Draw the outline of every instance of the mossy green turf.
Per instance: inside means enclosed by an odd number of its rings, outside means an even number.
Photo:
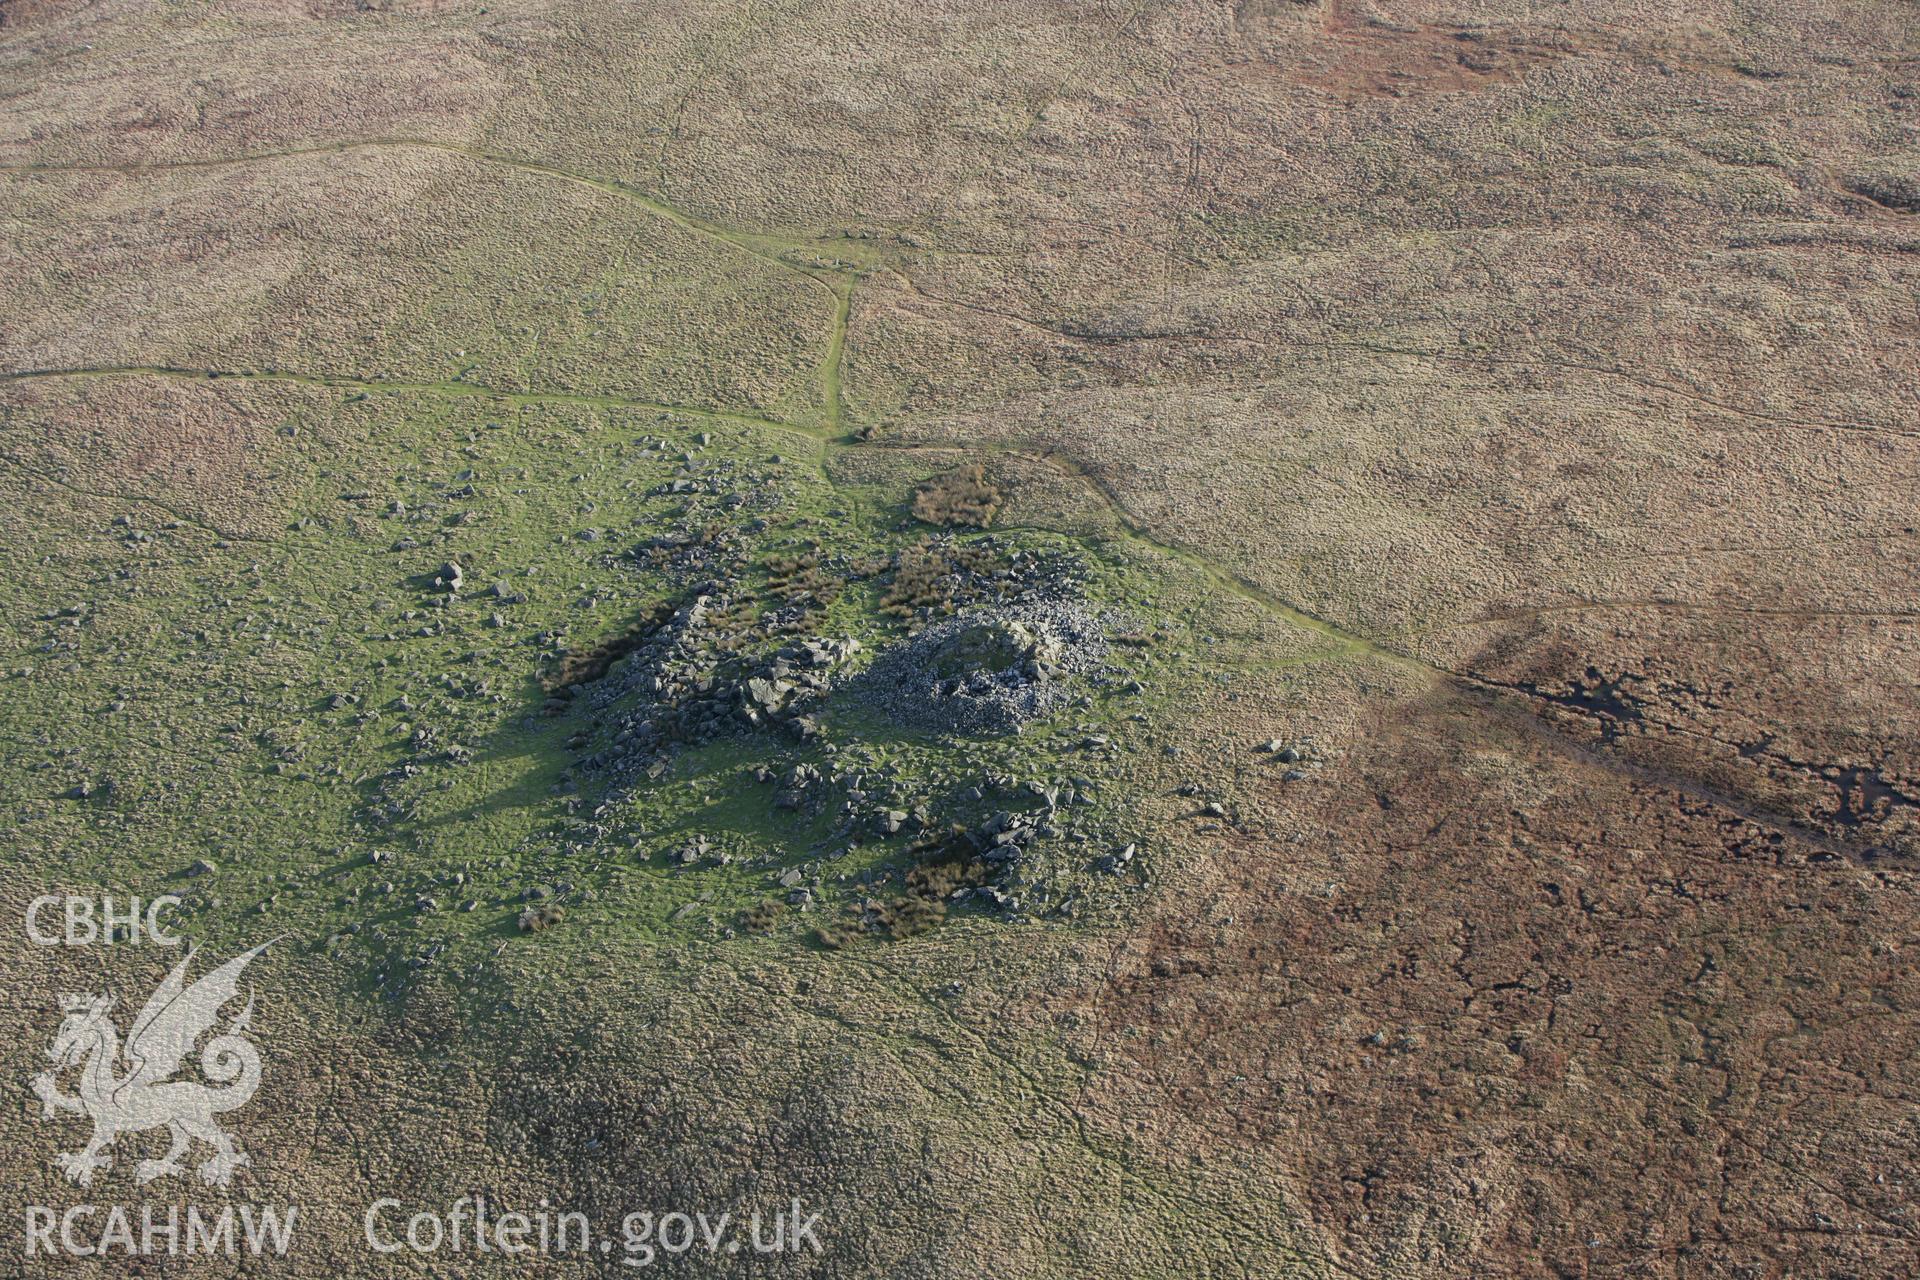
[[[101,885],[123,894],[186,896],[180,924],[190,937],[229,947],[270,932],[363,958],[367,979],[400,990],[429,951],[436,970],[475,972],[501,943],[525,945],[513,923],[529,887],[572,884],[566,928],[644,944],[655,936],[724,939],[788,866],[816,867],[830,895],[749,946],[798,946],[860,874],[911,866],[904,836],[825,847],[833,817],[780,812],[752,769],[807,762],[887,769],[918,793],[941,799],[986,772],[1049,782],[1102,776],[1131,749],[1129,716],[1167,697],[1177,643],[1116,651],[1115,660],[1156,690],[1143,698],[1106,685],[1029,733],[1001,740],[926,739],[845,698],[829,704],[823,742],[802,747],[771,731],[745,731],[679,755],[668,773],[604,815],[612,840],[578,833],[602,803],[609,779],[574,765],[610,733],[579,708],[543,717],[536,675],[543,654],[611,636],[676,589],[626,552],[669,527],[684,498],[648,495],[676,472],[684,453],[769,473],[781,500],[751,540],[744,591],[764,582],[766,557],[810,542],[853,555],[887,554],[930,533],[903,514],[908,492],[825,484],[814,440],[773,428],[610,406],[309,388],[277,428],[293,431],[279,465],[306,471],[284,535],[264,541],[223,536],[143,503],[52,490],[5,516],[21,565],[5,582],[16,695],[3,700],[17,859],[55,887]],[[1040,529],[972,536],[1078,556],[1089,595],[1150,629],[1163,625],[1154,578],[1125,543],[1092,544]],[[905,629],[878,610],[880,583],[854,582],[821,612],[819,633],[860,637],[868,653]],[[1117,789],[1096,784],[1085,845],[1040,856],[1064,875],[1130,835]],[[393,779],[386,795],[413,811],[387,827],[364,818],[380,779],[415,756],[411,734],[425,725],[436,735],[413,776]],[[672,866],[667,852],[700,833],[734,856],[724,868]],[[452,602],[423,583],[448,558],[464,566],[467,586]],[[1008,799],[938,806],[938,821],[973,821]],[[529,599],[505,604],[481,588],[498,579]],[[1104,753],[1081,749],[1095,727],[1115,740]],[[467,765],[434,758],[456,743],[473,753]],[[215,865],[212,875],[184,874],[200,858]],[[83,600],[81,617],[46,617]],[[728,517],[747,530],[754,511]]]

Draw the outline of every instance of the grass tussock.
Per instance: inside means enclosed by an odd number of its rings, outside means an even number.
[[[902,549],[895,558],[891,576],[881,597],[880,608],[886,614],[897,617],[910,617],[922,608],[939,613],[951,613],[960,599],[960,588],[973,575],[991,567],[994,557],[983,549],[930,538]]]
[[[906,874],[902,893],[886,898],[871,898],[845,908],[837,920],[816,930],[820,944],[838,951],[867,936],[896,942],[927,933],[945,921],[951,900],[960,892],[986,883],[992,871],[985,862],[977,857],[962,828],[956,828],[948,834],[921,838],[909,851],[918,853],[922,860]]]
[[[741,913],[739,920],[740,928],[746,932],[758,935],[770,934],[788,909],[786,905],[774,899],[766,898]]]
[[[828,572],[824,565],[824,559],[819,547],[813,546],[792,555],[777,555],[767,560],[765,565],[768,576],[767,590],[769,595],[783,603],[799,603],[814,607],[825,607],[838,598],[845,586],[845,576]]]
[[[540,679],[542,691],[551,696],[566,688],[591,682],[604,676],[613,663],[640,646],[673,615],[670,607],[662,606],[645,615],[623,632],[588,647],[570,649],[558,657]]]
[[[1004,506],[1005,496],[989,483],[982,466],[973,465],[930,478],[915,489],[911,505],[913,516],[926,523],[951,527],[988,528]]]

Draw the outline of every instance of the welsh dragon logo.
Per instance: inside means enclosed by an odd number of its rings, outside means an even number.
[[[213,1117],[240,1108],[252,1098],[261,1080],[261,1058],[247,1034],[253,1009],[251,989],[246,1006],[201,1051],[198,1065],[211,1085],[189,1080],[172,1080],[200,1037],[213,1028],[222,1007],[235,998],[242,970],[270,944],[263,944],[233,959],[189,986],[186,977],[193,950],[175,967],[134,1020],[123,1047],[109,1014],[115,1002],[111,994],[66,996],[60,1002],[66,1016],[48,1052],[56,1067],[31,1081],[47,1119],[64,1112],[85,1115],[93,1122],[93,1135],[81,1151],[57,1155],[52,1162],[77,1186],[90,1186],[95,1172],[111,1165],[107,1151],[121,1134],[167,1128],[172,1142],[163,1158],[140,1161],[134,1179],[140,1184],[183,1173],[182,1160],[195,1140],[214,1150],[197,1171],[206,1184],[225,1188],[237,1169],[250,1163]],[[60,1093],[57,1074],[79,1067],[78,1094]]]

